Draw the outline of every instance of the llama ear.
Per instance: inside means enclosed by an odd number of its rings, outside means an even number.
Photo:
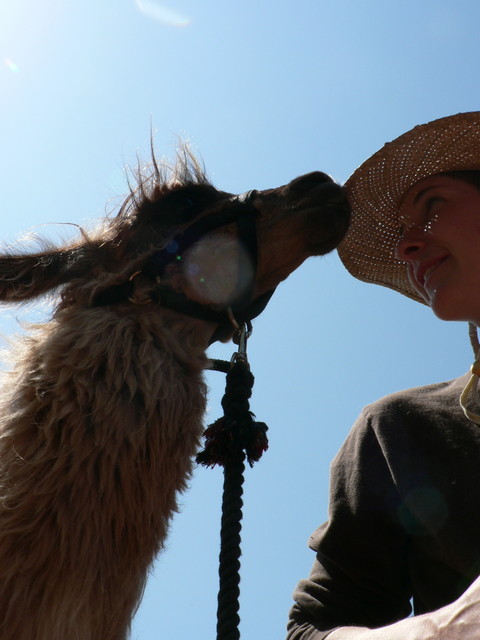
[[[67,282],[76,275],[74,271],[79,271],[76,258],[80,249],[77,247],[68,249],[61,249],[30,254],[12,254],[0,255],[0,301],[13,302],[19,302],[40,296],[57,287]]]

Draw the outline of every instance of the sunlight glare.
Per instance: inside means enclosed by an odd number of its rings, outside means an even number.
[[[164,24],[177,27],[183,27],[188,26],[191,22],[190,18],[164,6],[152,0],[134,0],[137,7],[141,12],[147,16]]]
[[[4,59],[4,63],[13,73],[17,73],[19,72],[19,68],[17,64],[13,62],[10,58],[6,58]]]

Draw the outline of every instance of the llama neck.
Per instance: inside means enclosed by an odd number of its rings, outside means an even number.
[[[202,368],[205,368],[206,361],[205,353],[217,328],[216,324],[212,322],[208,322],[174,311],[167,309],[161,309],[163,335],[170,351],[176,354],[179,359],[190,362],[192,358],[202,360]]]
[[[0,550],[4,583],[13,586],[0,592],[0,611],[12,614],[0,621],[0,638],[8,640],[26,640],[34,636],[42,640],[60,640],[70,637],[116,640],[123,638],[142,591],[148,568],[164,542],[171,517],[176,509],[176,495],[187,487],[203,428],[202,420],[207,396],[202,374],[206,359],[204,351],[209,333],[206,328],[170,314],[139,308],[138,316],[127,306],[116,308],[64,310],[25,340],[25,346],[17,356],[17,370],[5,393],[0,419]],[[10,591],[14,602],[20,602],[32,618],[30,627],[7,600]]]
[[[142,431],[144,425],[153,424],[159,420],[173,430],[185,419],[183,413],[185,406],[195,409],[199,421],[204,407],[205,392],[202,374],[207,362],[205,352],[212,328],[203,323],[166,310],[138,308],[138,313],[132,313],[132,306],[114,308],[61,310],[51,322],[38,328],[16,355],[18,383],[10,386],[22,405],[33,403],[32,410],[53,403],[49,410],[52,421],[65,418],[76,411],[92,414],[97,422],[107,421],[101,430],[105,438],[131,438],[133,421]],[[72,406],[62,400],[69,396]],[[119,412],[118,407],[123,404],[125,413]],[[111,418],[117,415],[117,423]]]

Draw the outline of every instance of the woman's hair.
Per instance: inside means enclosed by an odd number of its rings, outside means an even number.
[[[442,175],[464,181],[476,187],[480,192],[480,170],[461,170],[457,171],[453,171],[440,174]]]

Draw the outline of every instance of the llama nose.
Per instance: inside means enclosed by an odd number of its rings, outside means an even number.
[[[302,193],[323,183],[332,183],[333,179],[328,175],[324,173],[319,171],[315,171],[301,176],[293,180],[289,184],[289,190],[293,193],[302,192]]]

